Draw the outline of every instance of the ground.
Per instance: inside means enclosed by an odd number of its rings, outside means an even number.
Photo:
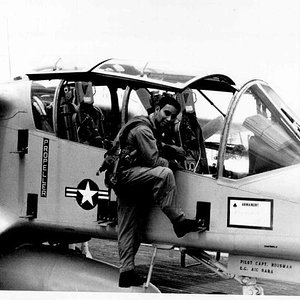
[[[180,252],[175,250],[171,252],[164,250],[158,250],[151,279],[151,283],[158,287],[162,293],[169,293],[206,294],[217,294],[242,295],[242,287],[235,279],[224,279],[219,276],[202,265],[184,268],[180,264]],[[89,243],[90,251],[94,259],[105,261],[118,266],[118,261],[117,242],[115,241],[92,239]],[[284,283],[265,280],[258,280],[258,284],[264,289],[264,295],[300,296],[300,284]],[[147,276],[151,259],[153,248],[142,244],[136,257],[136,261],[137,271],[142,275]],[[186,257],[186,265],[194,264],[195,262],[192,258]],[[224,264],[226,264],[226,257],[221,259]]]

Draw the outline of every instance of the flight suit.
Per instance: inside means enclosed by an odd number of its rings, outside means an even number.
[[[176,185],[173,173],[168,167],[168,161],[160,156],[157,143],[158,142],[154,135],[154,124],[149,120],[152,128],[143,124],[139,124],[129,132],[125,142],[126,147],[131,150],[137,150],[135,157],[129,166],[122,166],[122,162],[120,162],[120,170],[118,178],[118,186],[116,192],[118,196],[118,241],[120,261],[121,265],[120,270],[122,272],[134,269],[134,259],[140,244],[140,240],[138,228],[142,225],[142,221],[145,219],[143,213],[147,212],[147,206],[153,201],[160,206],[161,209],[172,222],[182,217],[184,214],[180,207],[176,204]]]

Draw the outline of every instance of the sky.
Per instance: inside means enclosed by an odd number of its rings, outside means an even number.
[[[12,77],[23,74],[39,67],[54,65],[59,59],[59,65],[67,67],[90,67],[104,59],[112,57],[130,59],[141,59],[165,62],[175,66],[196,70],[200,74],[219,73],[228,74],[239,86],[252,79],[262,79],[269,83],[292,109],[300,117],[300,95],[299,91],[300,75],[300,0],[294,0],[109,0],[0,0],[0,81],[5,81]]]

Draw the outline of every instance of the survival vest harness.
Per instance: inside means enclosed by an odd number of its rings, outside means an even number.
[[[119,166],[121,160],[123,164],[131,165],[136,157],[137,150],[128,151],[125,146],[126,139],[130,131],[135,127],[141,124],[148,126],[152,130],[151,122],[148,117],[143,116],[139,116],[132,119],[120,130],[113,143],[112,148],[107,151],[104,156],[104,161],[99,169],[99,172],[105,172],[105,177],[104,181],[106,186],[109,188],[116,188]]]

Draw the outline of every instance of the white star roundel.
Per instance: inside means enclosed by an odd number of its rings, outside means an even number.
[[[94,208],[98,203],[99,205],[99,201],[109,201],[110,198],[108,190],[100,190],[95,182],[89,179],[84,179],[78,184],[77,188],[73,187],[66,187],[65,190],[65,196],[68,197],[76,198],[76,201],[81,208],[85,210],[90,210]]]
[[[83,209],[88,210],[93,209],[98,203],[98,193],[99,189],[96,183],[88,179],[84,179],[84,180],[80,182],[77,188],[77,194],[76,198],[77,202]]]

